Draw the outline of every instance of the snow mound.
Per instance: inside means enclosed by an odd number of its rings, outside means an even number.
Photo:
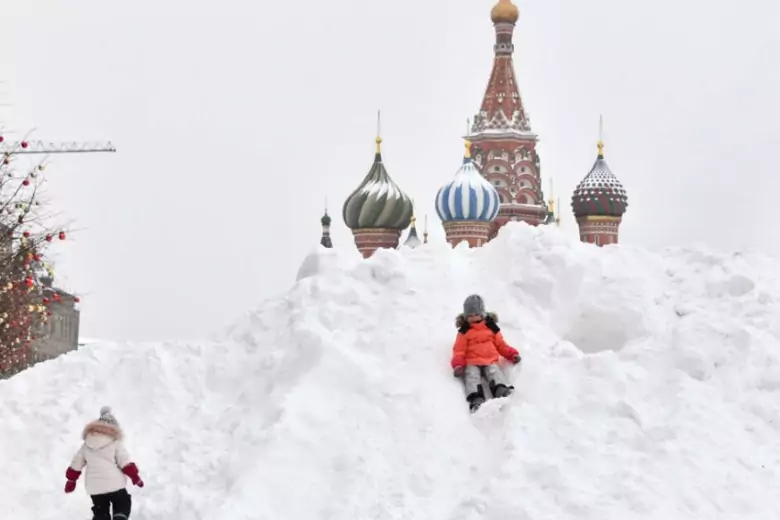
[[[4,468],[0,476],[0,497],[7,517],[21,520],[87,517],[90,505],[81,480],[74,495],[62,494],[65,468],[78,446],[81,428],[108,404],[126,432],[128,449],[140,468],[147,487],[134,489],[134,519],[157,520],[179,517],[202,520],[317,519],[505,520],[576,519],[780,519],[780,264],[756,254],[721,254],[698,249],[678,249],[656,254],[626,246],[595,248],[565,237],[556,228],[509,223],[496,240],[480,249],[451,248],[445,244],[428,244],[417,249],[383,250],[364,261],[351,249],[318,249],[305,260],[293,288],[246,315],[216,341],[198,343],[94,344],[0,382],[0,443]],[[461,383],[453,379],[449,365],[456,316],[465,295],[479,291],[498,316],[508,342],[522,351],[523,365],[504,368],[518,390],[501,408],[491,401],[476,415],[469,415]]]

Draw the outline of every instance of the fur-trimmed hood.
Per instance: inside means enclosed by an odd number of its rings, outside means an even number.
[[[104,446],[109,443],[115,441],[121,441],[123,438],[123,431],[118,427],[99,420],[88,423],[84,428],[82,434],[82,438],[89,447],[94,448],[98,448]]]
[[[459,313],[456,317],[455,321],[456,329],[461,329],[468,326],[468,321],[466,315],[463,313]],[[487,312],[485,319],[486,321],[495,323],[497,326],[498,322],[498,317],[496,313],[492,312]]]

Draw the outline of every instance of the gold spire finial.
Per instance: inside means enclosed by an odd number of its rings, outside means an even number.
[[[548,200],[548,210],[550,214],[551,214],[556,225],[560,225],[560,214],[556,210],[556,205],[560,207],[560,201],[559,197],[556,203],[553,193],[553,179],[550,179],[550,196]]]
[[[550,197],[548,201],[549,207],[549,211],[553,216],[554,219],[556,216],[555,205],[555,201],[553,197],[553,179],[550,179]]]
[[[599,139],[597,143],[599,157],[603,158],[604,154],[603,131],[603,117],[604,116],[600,115],[599,124]]]
[[[467,139],[464,144],[465,148],[464,158],[469,159],[471,158],[471,154],[470,150],[471,146],[471,142]]]
[[[497,4],[491,9],[491,18],[494,24],[497,23],[510,23],[515,24],[519,18],[519,10],[517,6],[513,4],[511,0],[498,0]]]
[[[548,201],[551,205],[551,207],[554,207],[553,194],[553,180],[551,177],[550,182],[550,196],[548,200]]]
[[[377,112],[377,131],[375,140],[376,146],[376,154],[381,154],[381,145],[382,141],[381,134],[381,113],[379,109]]]

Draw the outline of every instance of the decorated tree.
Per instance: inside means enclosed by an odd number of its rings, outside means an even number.
[[[45,337],[47,329],[47,320],[51,315],[50,306],[61,297],[51,287],[53,272],[46,255],[53,242],[66,239],[66,230],[51,224],[52,215],[47,215],[42,197],[44,162],[32,164],[25,160],[27,156],[23,152],[30,145],[24,140],[15,145],[4,149],[0,166],[0,377],[7,376],[24,369],[35,361],[31,345]],[[0,143],[5,142],[0,135]]]

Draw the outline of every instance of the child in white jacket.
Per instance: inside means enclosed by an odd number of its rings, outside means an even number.
[[[66,472],[65,493],[71,493],[75,488],[77,480],[86,465],[85,487],[93,502],[93,520],[128,520],[131,510],[131,497],[126,488],[128,476],[137,487],[143,487],[144,483],[140,478],[138,468],[131,460],[123,443],[123,434],[116,419],[111,413],[111,407],[104,406],[100,411],[100,418],[86,425],[82,434],[84,442],[73,458]],[[113,518],[111,512],[113,506]]]

